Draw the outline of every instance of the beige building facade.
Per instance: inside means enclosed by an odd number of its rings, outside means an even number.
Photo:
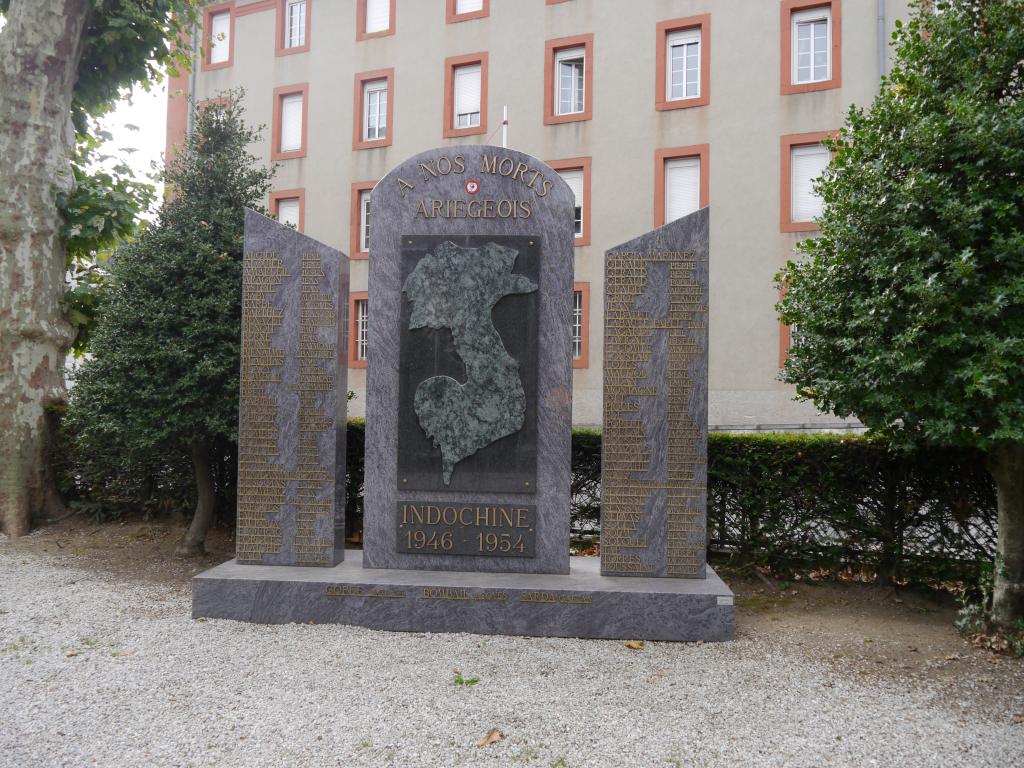
[[[366,192],[401,160],[431,147],[469,143],[500,144],[506,128],[508,146],[550,162],[578,192],[574,409],[576,425],[601,424],[603,252],[697,207],[711,205],[710,422],[711,429],[817,429],[849,426],[792,399],[792,388],[777,380],[790,337],[773,308],[779,298],[773,280],[802,237],[813,236],[817,202],[811,182],[828,161],[820,139],[841,126],[849,104],[868,105],[877,91],[894,22],[909,15],[907,0],[239,0],[208,5],[196,37],[196,67],[170,84],[168,152],[187,130],[186,92],[202,103],[233,87],[244,86],[247,121],[267,127],[255,153],[279,165],[268,207],[306,233],[350,255],[351,270],[349,383],[358,396],[349,404],[352,416],[364,414],[366,350],[359,331],[373,318],[364,235],[375,223]]]

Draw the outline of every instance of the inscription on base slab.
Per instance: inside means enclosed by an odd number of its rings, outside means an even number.
[[[516,505],[497,506],[456,504],[445,502],[399,501],[397,507],[397,543],[399,552],[417,554],[493,556],[531,558],[535,556],[536,530],[536,507],[532,505]]]

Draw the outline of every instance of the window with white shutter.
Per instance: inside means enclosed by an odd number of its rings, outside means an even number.
[[[295,93],[282,96],[280,104],[280,121],[281,127],[279,152],[291,152],[301,150],[303,141],[303,94]]]
[[[582,237],[583,233],[584,189],[584,172],[582,168],[579,169],[569,169],[557,171],[573,192],[575,201],[574,216],[574,233],[577,238]]]
[[[209,62],[213,64],[229,62],[231,42],[230,38],[231,30],[231,15],[230,10],[213,14],[209,18]]]
[[[285,33],[284,48],[303,47],[306,43],[306,24],[307,4],[306,0],[287,0],[285,8]]]
[[[666,100],[678,100],[700,97],[701,28],[673,31],[667,36],[666,79]]]
[[[364,190],[359,192],[359,252],[368,252],[370,240],[370,204],[371,190]]]
[[[665,220],[666,224],[700,209],[700,189],[701,165],[699,157],[668,158],[664,164],[664,190]]]
[[[830,152],[826,147],[820,144],[795,146],[791,148],[790,166],[791,170],[791,221],[795,223],[802,222],[811,222],[822,214],[822,199],[814,190],[814,182],[824,172],[830,161]]]
[[[555,58],[555,85],[554,102],[556,115],[563,115],[581,113],[585,111],[585,74],[586,60],[584,47],[575,47],[556,51]]]
[[[455,13],[459,15],[469,13],[479,12],[483,10],[483,0],[456,0],[455,9]]]
[[[573,296],[572,329],[572,355],[574,360],[578,360],[582,357],[583,349],[583,316],[584,310],[583,303],[583,291],[575,290]]]
[[[477,63],[454,68],[453,86],[454,90],[454,128],[458,129],[474,127],[479,127],[481,120],[481,64]]]
[[[832,20],[830,6],[825,6],[792,13],[792,83],[802,84],[828,81],[831,77]]]
[[[277,218],[280,223],[286,225],[299,229],[300,223],[300,202],[299,198],[279,198],[277,201]]]
[[[355,301],[355,359],[359,361],[363,361],[367,360],[367,334],[368,312],[368,299],[360,299]]]
[[[363,141],[371,141],[385,139],[387,135],[388,89],[388,79],[366,81],[363,85]]]
[[[365,34],[372,34],[385,31],[389,29],[391,24],[390,17],[390,0],[363,0],[365,3]]]

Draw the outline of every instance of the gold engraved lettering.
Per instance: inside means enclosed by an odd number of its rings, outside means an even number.
[[[299,273],[292,276],[277,253],[246,253],[243,264],[243,301],[240,396],[237,555],[240,562],[257,563],[290,549],[299,565],[324,565],[330,561],[333,542],[320,532],[333,528],[333,480],[331,472],[320,463],[320,436],[333,432],[334,422],[329,404],[322,396],[335,390],[334,347],[330,342],[337,338],[337,300],[327,292],[325,267],[319,253],[304,253],[299,256]],[[299,439],[294,470],[284,465],[279,447],[280,398],[288,391],[298,396]],[[284,319],[286,302],[279,290],[293,279],[298,295],[298,339],[278,340]],[[286,503],[295,507],[295,523],[287,533],[277,518]],[[293,384],[285,384],[282,375],[287,356],[295,360],[299,380]]]
[[[606,262],[604,418],[603,458],[602,571],[642,576],[655,573],[694,578],[701,573],[705,535],[704,502],[706,467],[702,458],[705,425],[696,424],[689,408],[706,351],[707,300],[704,279],[707,267],[705,257],[687,252],[610,251]],[[647,424],[655,412],[667,427],[663,437],[655,437]],[[665,373],[657,378],[651,365],[656,353],[664,359]],[[660,528],[656,543],[646,533],[652,524]],[[660,552],[653,544],[668,540]]]

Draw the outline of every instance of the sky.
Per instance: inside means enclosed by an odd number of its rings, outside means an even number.
[[[119,155],[133,168],[137,177],[141,179],[153,172],[153,163],[160,164],[165,147],[166,129],[166,103],[167,89],[165,81],[158,86],[154,86],[148,93],[140,87],[133,89],[130,98],[119,102],[115,111],[102,120],[103,128],[112,134],[112,139],[105,147],[106,154]],[[135,126],[140,130],[133,130],[131,126]]]

